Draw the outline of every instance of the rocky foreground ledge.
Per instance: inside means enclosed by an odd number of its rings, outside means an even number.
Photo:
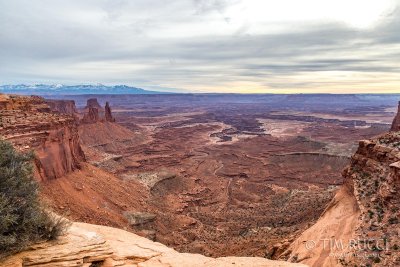
[[[0,262],[0,266],[9,267],[35,266],[52,267],[67,267],[78,266],[87,267],[136,266],[140,267],[149,266],[192,266],[267,266],[280,267],[307,266],[302,264],[297,264],[254,257],[232,257],[212,258],[197,254],[180,253],[160,243],[155,242],[126,231],[114,228],[83,223],[73,223],[66,234],[56,241],[43,243],[36,245],[29,250],[12,256]]]

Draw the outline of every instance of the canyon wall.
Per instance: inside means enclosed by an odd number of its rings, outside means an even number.
[[[343,171],[345,182],[316,224],[304,232],[281,257],[293,262],[299,262],[314,266],[400,266],[400,197],[399,193],[400,187],[400,132],[392,132],[370,140],[360,141],[358,151],[352,156],[350,166]]]
[[[45,102],[50,108],[52,112],[57,112],[63,114],[68,114],[73,115],[77,113],[76,105],[74,100],[58,100],[46,99]]]
[[[0,135],[6,140],[10,141],[19,150],[24,151],[35,150],[35,176],[40,181],[44,181],[59,178],[72,171],[80,168],[80,163],[86,159],[80,145],[76,121],[74,117],[69,115],[51,112],[51,109],[44,99],[40,97],[31,97],[11,95],[0,95]]]

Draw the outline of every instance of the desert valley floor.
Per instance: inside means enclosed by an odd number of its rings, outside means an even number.
[[[165,244],[182,252],[193,252],[211,256],[258,256],[275,258],[302,232],[315,223],[342,183],[341,173],[358,145],[358,140],[369,138],[388,131],[396,109],[397,96],[342,96],[316,95],[312,97],[299,95],[274,95],[246,96],[224,95],[161,95],[112,96],[64,96],[63,99],[74,99],[80,113],[84,113],[87,99],[96,97],[102,107],[106,101],[111,103],[112,111],[117,123],[101,121],[94,123],[80,124],[79,129],[81,143],[87,162],[83,164],[81,169],[59,179],[43,182],[42,195],[57,212],[75,220],[124,228]]]

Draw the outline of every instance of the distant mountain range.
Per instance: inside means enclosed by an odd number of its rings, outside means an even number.
[[[109,86],[100,84],[94,85],[64,85],[60,84],[54,85],[39,84],[33,85],[17,84],[19,85],[0,85],[0,93],[6,93],[10,94],[13,93],[17,94],[34,95],[73,95],[96,94],[161,94],[166,94],[166,92],[149,91],[139,88],[122,85]]]

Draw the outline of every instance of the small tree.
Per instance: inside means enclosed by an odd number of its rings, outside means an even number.
[[[0,140],[0,258],[15,252],[20,251],[32,244],[39,241],[55,239],[66,229],[66,221],[52,215],[43,208],[39,200],[38,189],[38,185],[33,178],[33,170],[31,162],[34,156],[32,152],[26,154],[17,152],[10,143]]]

